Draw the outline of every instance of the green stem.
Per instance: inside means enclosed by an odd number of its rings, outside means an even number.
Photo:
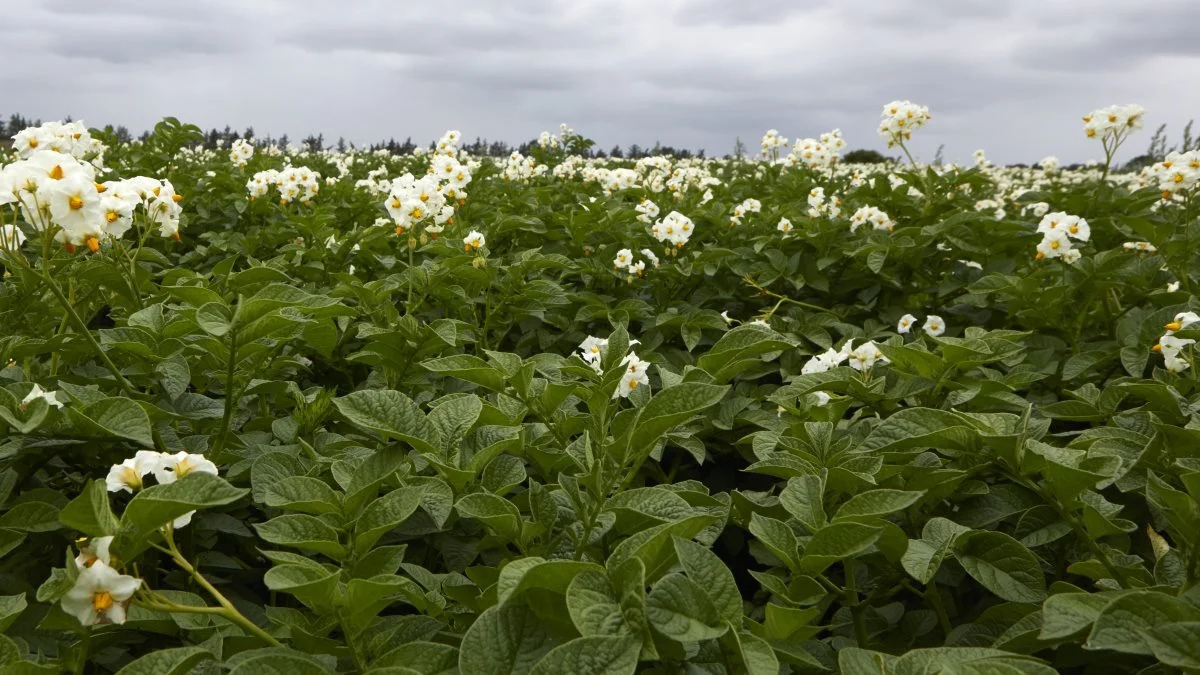
[[[859,648],[867,649],[868,637],[866,626],[865,607],[860,601],[854,570],[855,558],[852,557],[842,561],[845,578],[845,591],[852,615],[857,644]]]
[[[930,603],[936,614],[941,628],[945,637],[948,637],[953,628],[950,621],[939,591],[936,581],[931,579],[925,590],[924,595],[925,599]]]
[[[284,645],[256,624],[251,621],[235,608],[232,603],[201,574],[179,551],[175,544],[172,532],[169,525],[164,533],[164,538],[168,546],[168,551],[176,563],[185,571],[218,602],[222,609],[221,613],[225,618],[274,647],[283,647]],[[219,613],[217,612],[202,612],[206,613]]]
[[[219,462],[229,434],[236,396],[234,379],[236,367],[237,337],[236,330],[230,329],[230,344],[226,376],[224,406],[221,424],[212,452],[214,461]]]

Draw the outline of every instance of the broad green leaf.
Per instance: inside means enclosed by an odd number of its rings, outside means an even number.
[[[432,409],[428,417],[429,422],[437,431],[447,452],[453,448],[447,445],[460,439],[472,428],[479,419],[483,409],[483,401],[477,396],[471,395],[457,397],[443,403]]]
[[[568,673],[583,675],[632,675],[636,670],[641,641],[631,637],[609,636],[591,636],[577,638],[555,648],[548,653],[530,671],[531,675],[556,675]]]
[[[957,537],[970,530],[944,518],[935,517],[925,523],[921,540],[909,540],[907,549],[901,560],[902,565],[909,574],[924,584],[928,584],[936,574],[946,556],[949,555]]]
[[[827,524],[827,519],[823,504],[824,492],[824,482],[821,476],[815,475],[806,475],[790,479],[779,496],[781,506],[806,529],[811,533],[815,533]]]
[[[17,619],[27,606],[26,594],[22,593],[17,595],[0,596],[0,633],[3,633]]]
[[[253,525],[261,539],[272,543],[322,553],[336,560],[340,560],[345,556],[346,552],[339,539],[337,530],[325,522],[313,516],[297,514],[279,516],[267,522]]]
[[[496,392],[503,392],[506,387],[506,377],[503,373],[476,356],[464,354],[460,354],[451,356],[423,361],[420,365],[430,371],[474,383]]]
[[[686,382],[657,392],[640,410],[633,428],[629,449],[629,457],[640,457],[646,454],[664,433],[720,401],[729,389],[728,385],[717,385]]]
[[[120,523],[111,510],[105,481],[97,479],[89,482],[81,494],[65,506],[59,514],[59,519],[62,524],[92,537],[97,537],[113,535],[117,532]]]
[[[1088,649],[1107,649],[1130,654],[1153,655],[1154,651],[1146,636],[1148,630],[1171,623],[1200,621],[1200,609],[1179,598],[1160,592],[1148,591],[1132,591],[1119,596],[1106,605],[1098,614],[1085,644]]]
[[[709,597],[721,618],[735,625],[740,625],[743,614],[742,599],[731,571],[721,559],[708,548],[690,540],[674,537],[673,541],[677,559],[689,579],[696,583]]]
[[[317,658],[298,651],[285,648],[267,648],[238,653],[226,662],[226,666],[232,666],[229,675],[331,675],[335,670],[323,664]]]
[[[620,543],[610,555],[606,564],[612,569],[632,558],[640,559],[645,567],[647,581],[652,582],[661,576],[675,561],[675,552],[672,537],[693,538],[718,519],[714,516],[696,515],[676,522],[666,523],[637,532]]]
[[[59,518],[60,510],[52,504],[40,501],[26,501],[17,504],[6,512],[0,515],[0,531],[7,530],[16,533],[50,532],[62,528]]]
[[[907,508],[918,501],[924,495],[924,491],[908,491],[888,489],[878,489],[857,494],[852,497],[840,507],[834,517],[835,521],[840,519],[867,516],[885,516]]]
[[[459,672],[483,675],[522,675],[529,672],[555,645],[555,641],[531,610],[521,605],[493,606],[483,612],[470,627],[463,637],[459,653]]]
[[[78,409],[74,407],[67,407],[67,412],[73,423],[87,434],[103,437],[123,438],[135,441],[146,447],[152,447],[153,443],[150,420],[145,410],[134,401],[123,397],[111,397],[102,399]]]
[[[675,573],[667,575],[654,584],[646,599],[646,616],[651,626],[661,634],[679,642],[692,642],[719,637],[728,630],[728,624],[723,621],[717,609],[702,588],[682,574]]]
[[[449,645],[425,641],[414,641],[400,646],[382,655],[372,662],[371,673],[377,669],[400,666],[420,675],[455,675],[458,671],[459,652],[457,648]]]
[[[215,656],[208,650],[200,647],[180,647],[156,650],[136,659],[117,671],[117,675],[185,675],[190,672],[198,665],[203,662],[216,660]]]
[[[438,454],[442,443],[441,435],[412,400],[400,392],[388,390],[361,390],[332,401],[343,417],[356,426],[392,438],[405,441],[420,451]]]
[[[325,569],[318,565],[290,564],[274,566],[265,573],[263,581],[268,589],[292,594],[309,607],[318,611],[324,611],[332,608],[336,592],[338,588],[339,572]]]
[[[994,531],[973,531],[959,536],[955,541],[953,549],[956,558],[966,571],[983,586],[1001,598],[1012,602],[1041,603],[1046,597],[1045,579],[1038,558],[1024,546],[1010,536]]]
[[[566,560],[553,560],[547,561],[538,557],[532,557],[511,562],[502,569],[497,584],[497,601],[502,604],[520,597],[526,592],[538,589],[564,595],[577,575],[589,571],[602,572],[603,568],[594,563]]]
[[[1091,593],[1059,593],[1048,597],[1043,603],[1042,612],[1042,625],[1039,637],[1043,640],[1055,640],[1067,638],[1090,628],[1103,609],[1114,598]]]
[[[767,641],[751,633],[739,631],[731,625],[730,630],[722,637],[722,641],[731,646],[741,661],[747,675],[778,675],[780,668],[779,660],[771,646]]]
[[[799,568],[802,572],[815,575],[820,573],[833,564],[859,554],[870,548],[880,537],[884,531],[882,527],[847,521],[834,523],[821,529],[812,537],[799,561]]]
[[[515,540],[520,536],[522,523],[519,511],[512,503],[501,497],[488,493],[474,493],[463,497],[455,505],[455,509],[461,516],[478,520],[482,522],[504,539],[511,541]]]
[[[1191,671],[1200,670],[1200,622],[1196,621],[1171,623],[1145,628],[1143,636],[1156,658],[1164,664]]]
[[[271,483],[265,488],[263,501],[267,506],[316,515],[340,512],[341,497],[328,484],[318,479],[306,476],[290,476]]]
[[[249,490],[234,487],[218,476],[206,473],[193,472],[171,483],[152,486],[141,491],[130,501],[121,517],[121,536],[133,539],[157,529],[178,517],[195,510],[226,505],[234,502],[248,494]]]
[[[421,503],[422,491],[412,488],[402,487],[392,491],[368,504],[355,523],[354,536],[354,549],[357,555],[361,555],[370,550],[381,537],[389,531],[397,527],[411,516]]]

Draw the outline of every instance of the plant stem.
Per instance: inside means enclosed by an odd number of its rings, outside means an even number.
[[[855,633],[858,647],[863,649],[867,648],[868,640],[864,610],[865,608],[861,601],[857,588],[854,567],[855,558],[852,557],[842,561],[845,578],[845,590],[852,614]]]
[[[284,647],[279,641],[239,612],[229,600],[204,577],[179,551],[174,542],[173,534],[169,525],[164,532],[164,538],[168,546],[168,551],[176,563],[185,571],[221,605],[221,609],[217,612],[199,612],[202,613],[219,613],[230,621],[274,647]]]
[[[936,581],[931,579],[924,592],[924,597],[930,604],[934,610],[938,618],[939,624],[945,637],[948,637],[952,629],[950,621],[942,600]]]
[[[136,397],[136,392],[122,374],[118,368],[92,334],[61,289],[51,276],[47,270],[43,269],[41,276],[63,308],[78,332],[88,341],[93,350],[108,370],[112,373],[123,392],[131,398]]]
[[[224,407],[221,425],[212,451],[214,461],[218,462],[226,444],[227,438],[230,428],[233,410],[235,404],[236,394],[234,390],[234,383],[237,346],[237,334],[235,329],[230,328],[230,344],[226,375]]]

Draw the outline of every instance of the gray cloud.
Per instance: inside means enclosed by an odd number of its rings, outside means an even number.
[[[46,0],[6,18],[6,47],[21,64],[0,73],[7,111],[50,119],[71,115],[94,124],[117,123],[141,130],[166,114],[207,126],[253,126],[262,134],[301,136],[315,131],[361,143],[393,136],[433,139],[450,127],[475,136],[519,142],[565,121],[604,147],[655,142],[727,153],[737,136],[752,147],[767,127],[797,139],[840,127],[851,147],[883,148],[874,131],[881,105],[892,99],[909,99],[930,106],[935,120],[913,137],[913,153],[927,159],[943,144],[948,159],[965,161],[975,148],[985,148],[993,161],[1031,161],[1052,153],[1069,162],[1098,157],[1100,149],[1080,132],[1079,115],[1102,105],[1137,101],[1149,109],[1148,126],[1166,122],[1177,132],[1200,105],[1200,91],[1178,85],[1200,67],[1200,45],[1191,28],[1200,23],[1200,4],[1192,0],[1159,0],[1154,4],[1091,0],[1085,6],[1065,0],[862,0],[858,2],[767,0],[737,3],[724,0],[535,0],[399,3],[382,0],[211,0],[165,5],[159,0]],[[1149,133],[1122,152],[1139,153]]]

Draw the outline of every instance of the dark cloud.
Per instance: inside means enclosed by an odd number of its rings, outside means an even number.
[[[390,136],[431,139],[452,127],[468,136],[521,141],[565,121],[603,146],[661,143],[727,153],[737,136],[753,148],[764,129],[775,128],[791,138],[810,137],[839,126],[851,147],[883,147],[874,130],[882,103],[905,98],[930,106],[935,120],[912,140],[915,154],[929,159],[941,144],[949,160],[967,160],[974,149],[985,148],[994,161],[1030,161],[1052,153],[1068,161],[1095,158],[1101,150],[1080,131],[1079,115],[1104,104],[1138,102],[1149,108],[1148,127],[1166,122],[1177,130],[1200,104],[1200,92],[1179,84],[1200,67],[1199,2],[1189,0],[1056,2],[1045,0],[861,0],[857,2],[770,0],[731,2],[724,0],[532,0],[401,3],[384,0],[199,0],[169,4],[158,0],[43,0],[5,18],[6,49],[20,65],[0,72],[6,110],[49,119],[70,115],[95,123],[121,123],[139,130],[170,114],[206,127],[232,125],[295,138],[317,131],[362,143]],[[1123,152],[1140,152],[1136,139]]]

